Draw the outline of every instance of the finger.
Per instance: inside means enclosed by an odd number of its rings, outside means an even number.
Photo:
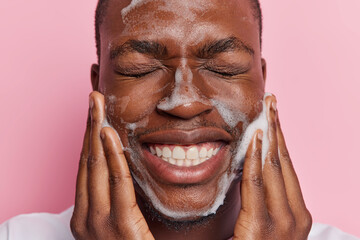
[[[121,223],[120,229],[124,230],[126,233],[127,239],[154,239],[150,231],[146,221],[139,208],[136,201],[135,192],[132,179],[126,159],[124,155],[120,140],[115,130],[109,127],[104,127],[101,132],[105,153],[109,168],[110,178],[109,176],[111,200],[111,216],[115,218],[116,222]]]
[[[269,128],[268,127],[269,149],[266,155],[263,173],[266,198],[267,206],[271,216],[277,219],[277,221],[286,221],[290,218],[292,218],[292,213],[288,203],[288,201],[280,162],[278,152],[277,132],[276,125],[276,102],[275,97],[271,96],[266,98],[268,124]]]
[[[85,221],[87,216],[88,208],[88,203],[87,180],[87,161],[89,154],[89,141],[91,124],[90,121],[90,113],[88,113],[86,128],[83,143],[79,164],[76,186],[75,204],[74,208],[72,224],[78,231],[81,227],[85,227]]]
[[[261,155],[262,151],[262,131],[258,130],[254,135],[252,140],[248,148],[245,158],[242,180],[241,185],[241,209],[245,212],[249,213],[257,219],[266,219],[267,215],[267,211],[265,203],[264,188],[263,184],[262,167]]]
[[[110,206],[109,192],[108,179],[108,169],[106,161],[104,154],[102,143],[100,137],[100,133],[105,116],[104,97],[101,93],[95,91],[90,94],[91,116],[90,146],[90,154],[88,160],[88,182],[89,204],[89,214],[93,214],[93,217],[97,217],[97,215],[106,214],[108,213]]]
[[[294,168],[288,152],[283,134],[278,117],[277,118],[277,135],[279,148],[279,152],[280,160],[282,168],[288,200],[290,207],[299,226],[306,228],[310,230],[311,225],[312,221],[311,215],[307,209],[303,197],[299,181]]]
[[[135,209],[138,208],[136,200],[134,188],[132,179],[126,159],[124,155],[122,147],[118,136],[116,132],[112,128],[108,127],[104,127],[101,132],[102,139],[109,170],[110,195],[111,197],[111,212],[115,214],[117,218],[122,217],[122,218],[127,217],[126,215],[131,212]]]

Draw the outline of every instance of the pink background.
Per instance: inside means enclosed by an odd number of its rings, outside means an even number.
[[[18,214],[40,211],[59,212],[73,204],[75,188],[75,178],[86,118],[88,94],[91,90],[89,76],[91,63],[96,61],[93,25],[93,19],[96,0],[65,0],[59,1],[37,0],[13,0],[0,2],[0,64],[1,74],[0,107],[0,222]],[[360,41],[360,2],[356,0],[275,0],[263,1],[264,23],[264,55],[268,63],[267,90],[275,93],[278,98],[280,115],[290,152],[299,176],[306,201],[315,221],[331,224],[360,237],[359,219],[360,213],[359,169],[360,97],[357,91],[360,87],[359,70],[360,49],[358,45]]]

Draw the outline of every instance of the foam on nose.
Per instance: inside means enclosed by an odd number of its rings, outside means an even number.
[[[176,69],[175,76],[175,86],[171,95],[161,100],[157,107],[159,109],[165,111],[171,110],[183,105],[192,104],[190,103],[198,102],[205,103],[199,96],[197,89],[192,85],[193,75],[191,70],[186,63],[186,59],[183,58],[181,61],[181,65]]]

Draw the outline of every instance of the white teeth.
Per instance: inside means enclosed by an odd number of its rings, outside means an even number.
[[[186,158],[189,159],[198,159],[199,157],[199,155],[197,147],[191,147],[187,152],[186,154]]]
[[[184,163],[186,164],[184,165],[188,167],[193,165],[192,162],[193,161],[189,159],[185,159]]]
[[[184,149],[178,146],[177,146],[173,149],[172,156],[173,158],[178,159],[185,159],[185,151],[183,150]]]
[[[199,153],[199,157],[201,158],[205,158],[207,155],[207,151],[205,147],[202,147]]]
[[[151,146],[150,147],[150,151],[154,156],[156,154],[156,150]]]
[[[159,157],[163,156],[162,155],[162,150],[160,148],[156,147],[156,155]]]
[[[176,161],[177,162],[175,159],[171,158],[169,160],[170,165],[171,164],[176,165]]]
[[[176,163],[177,166],[183,166],[184,164],[184,160],[180,159],[182,160],[177,160]]]
[[[207,157],[210,157],[208,158],[212,157],[213,153],[213,148],[212,148],[208,150],[207,153]]]
[[[171,156],[171,151],[168,147],[164,147],[162,151],[163,156],[167,158],[170,158]]]
[[[196,165],[200,164],[200,160],[198,159],[194,159],[196,160],[192,160],[192,165],[196,166]]]
[[[220,148],[211,148],[207,151],[206,147],[201,147],[199,152],[198,147],[194,146],[185,151],[184,147],[180,146],[175,146],[172,151],[169,147],[164,147],[161,149],[160,147],[150,146],[150,152],[155,155],[167,162],[173,165],[180,166],[184,166],[189,167],[198,165],[206,161],[219,152]]]

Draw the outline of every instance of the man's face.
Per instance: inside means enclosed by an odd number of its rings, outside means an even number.
[[[101,37],[101,53],[99,79],[99,91],[105,95],[107,120],[118,132],[123,143],[130,168],[137,183],[137,192],[164,216],[173,219],[192,219],[212,213],[223,203],[224,197],[234,179],[240,166],[235,166],[232,162],[244,129],[259,113],[262,109],[261,101],[264,94],[264,65],[261,59],[258,25],[253,13],[249,0],[226,1],[214,0],[164,0],[138,1],[137,5],[128,1],[110,0],[105,17],[100,29]]]

